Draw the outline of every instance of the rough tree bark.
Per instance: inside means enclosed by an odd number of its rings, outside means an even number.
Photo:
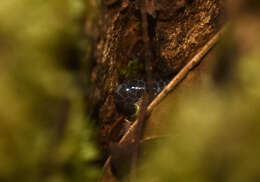
[[[103,25],[99,42],[96,51],[96,63],[92,73],[92,77],[95,87],[92,98],[96,107],[96,114],[100,130],[100,135],[99,140],[104,153],[107,153],[109,141],[118,142],[122,134],[121,130],[123,126],[124,116],[116,111],[113,94],[115,89],[120,83],[130,79],[140,79],[145,77],[144,56],[145,52],[144,43],[142,39],[141,16],[140,9],[137,5],[135,0],[104,0],[103,5],[104,10],[103,21]],[[220,29],[224,22],[224,5],[222,0],[146,0],[146,10],[148,18],[149,34],[153,54],[152,65],[152,74],[154,78],[165,78],[174,77],[184,66]]]

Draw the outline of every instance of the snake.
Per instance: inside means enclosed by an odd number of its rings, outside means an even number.
[[[137,79],[135,80],[129,80],[122,83],[118,85],[119,86],[115,89],[114,96],[115,105],[118,112],[123,114],[127,116],[131,116],[135,114],[138,110],[139,105],[138,105],[140,100],[148,88],[148,85],[146,81],[141,79]],[[160,79],[158,80],[153,80],[151,86],[152,84],[151,95],[151,99],[155,98],[163,89],[169,82],[171,80],[165,79],[167,80]]]

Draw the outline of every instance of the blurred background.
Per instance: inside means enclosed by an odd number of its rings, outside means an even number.
[[[86,98],[88,82],[88,67],[87,56],[91,50],[91,43],[86,30],[91,26],[84,21],[94,20],[98,1],[66,0],[39,1],[31,0],[5,0],[0,2],[0,130],[0,181],[51,181],[55,182],[70,181],[96,181],[100,171],[97,166],[92,164],[98,155],[92,136],[94,130],[87,113],[87,105]]]
[[[52,182],[75,181],[97,181],[101,173],[101,168],[96,162],[100,156],[94,137],[96,131],[90,116],[91,105],[88,101],[88,96],[90,89],[90,75],[92,63],[93,45],[98,36],[98,27],[101,14],[99,1],[91,0],[54,0],[50,1],[20,0],[1,0],[0,5],[0,181],[47,181]],[[229,26],[228,34],[224,39],[219,49],[219,60],[223,62],[216,70],[215,77],[209,78],[203,89],[194,90],[179,103],[176,110],[167,116],[168,128],[174,135],[152,147],[151,153],[145,157],[144,162],[140,167],[138,181],[177,181],[181,182],[192,181],[206,182],[221,181],[260,181],[260,140],[260,70],[260,27],[259,20],[260,0],[241,1],[228,1],[227,5],[232,21]],[[223,77],[222,85],[215,86],[216,81]]]

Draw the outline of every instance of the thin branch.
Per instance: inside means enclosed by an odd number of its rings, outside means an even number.
[[[226,30],[226,26],[224,26],[221,30],[216,33],[202,48],[182,69],[168,84],[157,96],[149,105],[147,109],[147,113],[153,112],[152,111],[156,105],[158,105],[167,95],[170,92],[174,89],[175,89],[178,84],[185,78],[192,69],[202,61],[202,59],[208,52],[217,42],[225,31]]]
[[[137,123],[135,131],[135,135],[133,135],[134,147],[135,147],[133,152],[131,168],[131,176],[132,180],[135,180],[136,176],[136,172],[137,160],[140,149],[140,141],[143,135],[144,128],[145,124],[146,111],[149,103],[150,98],[149,98],[151,94],[150,94],[152,86],[152,78],[151,80],[152,70],[151,62],[152,56],[152,48],[151,44],[152,44],[148,31],[148,22],[146,8],[146,0],[139,0],[138,2],[141,14],[142,35],[143,43],[144,41],[145,59],[145,68],[148,86],[148,92],[145,91],[143,98],[142,97],[141,109],[136,122]]]

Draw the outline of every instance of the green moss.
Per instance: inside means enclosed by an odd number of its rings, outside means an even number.
[[[137,58],[135,59],[130,60],[126,66],[122,66],[119,70],[119,75],[122,77],[129,78],[133,78],[137,76],[135,75],[142,73],[144,69],[144,65],[142,61]]]

